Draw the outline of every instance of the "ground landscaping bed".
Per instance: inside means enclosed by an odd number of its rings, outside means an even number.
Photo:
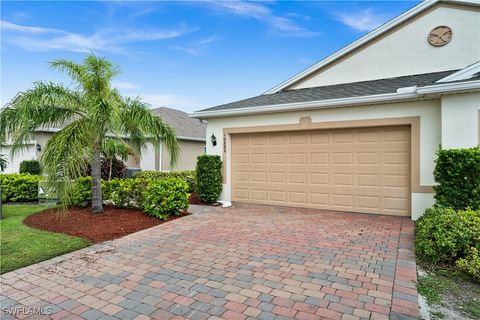
[[[149,216],[140,210],[124,209],[109,206],[105,206],[103,214],[92,214],[90,207],[80,208],[71,208],[66,212],[58,208],[50,209],[41,212],[27,217],[24,222],[28,227],[54,232],[67,234],[73,236],[87,239],[93,243],[96,243],[114,239],[176,219],[188,215],[188,212],[178,216],[172,216],[166,220],[162,220]]]
[[[419,264],[418,280],[418,291],[426,300],[430,308],[429,312],[432,320],[439,319],[455,319],[459,320],[472,319],[480,319],[480,284],[471,280],[468,275],[453,269],[446,266],[442,267],[422,264]]]

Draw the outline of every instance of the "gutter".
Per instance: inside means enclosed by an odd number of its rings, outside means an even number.
[[[417,89],[416,92],[421,95],[428,94],[450,93],[457,92],[470,91],[474,91],[480,89],[480,80],[476,80],[472,81],[468,81],[451,83],[445,83],[427,86],[422,87]]]
[[[335,107],[359,105],[387,102],[396,102],[408,100],[425,98],[426,95],[432,94],[449,93],[469,91],[476,91],[480,89],[480,79],[473,81],[469,81],[434,85],[417,88],[413,87],[399,88],[396,93],[391,93],[363,96],[313,101],[271,105],[239,108],[223,110],[201,111],[189,114],[190,117],[202,119],[209,118],[234,116],[259,114],[305,110],[320,109],[325,109]]]

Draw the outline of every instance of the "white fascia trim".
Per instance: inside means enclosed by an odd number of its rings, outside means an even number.
[[[182,140],[194,141],[201,142],[206,142],[206,138],[200,138],[184,136],[177,136],[177,139]]]
[[[435,82],[438,83],[449,82],[453,81],[466,80],[471,78],[476,74],[480,72],[480,61],[477,62],[462,69],[452,74],[437,81]]]
[[[417,94],[414,92],[409,92],[405,93],[393,93],[354,97],[334,99],[314,101],[283,104],[271,105],[255,107],[250,107],[213,111],[196,112],[189,115],[195,118],[206,118],[252,114],[278,112],[284,111],[305,110],[326,107],[342,106],[381,102],[403,100],[416,98]]]
[[[476,81],[459,82],[453,83],[449,83],[433,85],[422,87],[417,89],[417,93],[420,95],[430,94],[443,93],[450,93],[464,91],[476,91],[480,89],[480,80],[474,80]]]
[[[440,2],[445,2],[472,5],[480,5],[480,0],[425,0],[416,6],[377,28],[359,39],[355,41],[324,59],[294,76],[265,92],[264,94],[271,94],[279,91],[326,65],[336,60],[384,33],[423,11]]]

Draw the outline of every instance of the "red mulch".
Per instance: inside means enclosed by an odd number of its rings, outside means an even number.
[[[189,197],[189,204],[194,205],[198,205],[213,206],[217,206],[221,205],[221,204],[217,202],[211,203],[209,204],[202,201],[198,196],[196,192],[192,192]]]
[[[199,198],[196,192],[192,192],[189,197],[189,204],[197,205],[201,205],[205,204]]]
[[[94,243],[110,240],[114,239],[176,219],[188,215],[188,213],[173,217],[165,221],[149,216],[140,210],[122,209],[105,205],[103,214],[92,214],[89,208],[69,208],[67,213],[60,209],[49,209],[27,217],[23,223],[30,227],[53,232],[63,233],[87,239]]]

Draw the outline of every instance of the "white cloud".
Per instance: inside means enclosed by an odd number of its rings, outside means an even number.
[[[163,93],[147,93],[143,94],[124,94],[126,96],[134,98],[140,96],[143,102],[150,104],[153,108],[164,107],[191,108],[193,104],[192,100],[187,98],[178,96],[173,94]]]
[[[197,56],[204,52],[211,44],[219,40],[220,38],[216,36],[212,36],[205,38],[189,44],[180,46],[179,45],[175,46],[172,46],[172,49],[182,51],[194,56]]]
[[[30,51],[39,51],[60,50],[87,53],[93,51],[107,52],[121,54],[127,54],[128,52],[124,45],[131,42],[156,41],[180,37],[196,30],[183,25],[173,29],[160,30],[156,29],[143,30],[133,29],[106,29],[100,30],[90,35],[85,35],[68,32],[63,30],[39,27],[26,26],[15,24],[5,21],[1,21],[1,29],[10,32],[4,36],[6,40]]]
[[[5,21],[0,21],[0,25],[1,29],[6,30],[18,31],[22,32],[33,33],[55,33],[62,32],[61,30],[48,28],[23,26]]]
[[[137,85],[131,82],[118,80],[112,82],[112,87],[114,87],[120,90],[130,90],[137,89],[138,87]]]
[[[291,36],[311,36],[316,35],[316,33],[308,30],[306,28],[299,26],[296,22],[291,19],[275,15],[270,8],[258,2],[251,2],[240,0],[227,0],[223,1],[208,1],[208,3],[219,9],[238,16],[256,19],[265,23],[274,31],[281,32],[280,35]]]
[[[336,13],[337,19],[346,25],[358,31],[362,32],[366,31],[370,31],[376,28],[384,23],[391,18],[388,14],[375,13],[372,8],[368,8],[356,12],[344,13]]]

